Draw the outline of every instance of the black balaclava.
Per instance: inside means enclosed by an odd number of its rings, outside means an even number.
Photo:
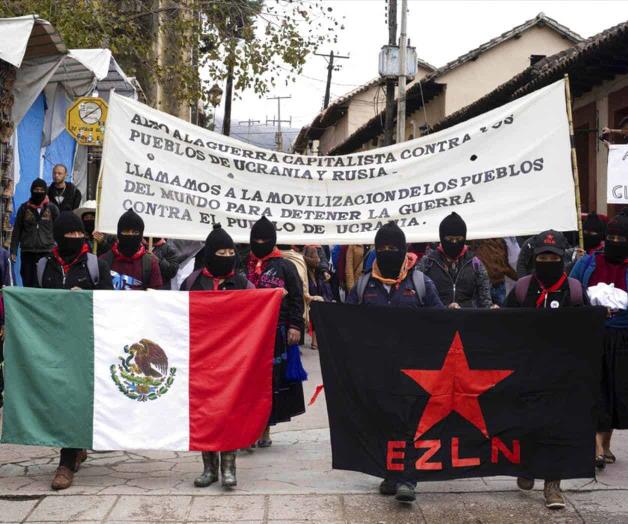
[[[395,279],[399,276],[403,264],[406,258],[407,248],[405,235],[395,222],[389,222],[380,228],[377,232],[375,238],[376,261],[382,277],[391,279]],[[385,246],[394,246],[398,249],[394,251],[385,251],[381,249]]]
[[[583,235],[585,251],[588,251],[598,246],[605,239],[606,231],[606,225],[602,219],[594,212],[590,212],[587,216],[582,225],[584,233]]]
[[[47,188],[47,184],[43,179],[37,178],[32,182],[30,192],[31,190],[31,195],[30,200],[32,204],[37,205],[41,204],[47,195],[46,194]],[[40,188],[44,189],[44,193],[35,193],[33,189]]]
[[[95,229],[95,213],[90,211],[86,211],[88,212],[83,213],[81,217],[82,222],[85,229],[86,234],[91,238]]]
[[[548,261],[540,262],[535,259],[535,265],[534,272],[538,280],[542,283],[545,288],[548,288],[557,283],[565,271],[564,261],[562,257],[559,261]]]
[[[53,236],[56,243],[57,243],[59,256],[66,261],[69,262],[78,256],[85,242],[85,238],[66,238],[65,234],[79,231],[85,233],[82,221],[72,211],[65,211],[60,213],[53,225]]]
[[[460,255],[464,247],[466,239],[467,231],[466,223],[464,221],[457,213],[453,212],[442,220],[439,227],[439,233],[441,246],[445,254],[450,258],[454,260]],[[463,236],[463,241],[459,242],[450,242],[445,239],[446,236]]]
[[[250,237],[250,248],[253,255],[259,259],[264,258],[272,252],[276,244],[276,231],[274,226],[264,215],[252,226]],[[263,243],[256,243],[255,240],[263,240]]]
[[[144,223],[141,217],[131,209],[122,214],[118,222],[117,230],[118,248],[121,254],[127,257],[132,257],[140,248],[143,237]],[[124,235],[120,232],[124,230],[135,230],[139,231],[139,234],[133,235]]]
[[[234,269],[236,260],[236,256],[220,256],[215,253],[221,249],[235,249],[235,245],[229,234],[222,228],[220,224],[215,224],[211,232],[206,239],[205,243],[204,258],[204,263],[206,268],[213,276],[220,277],[224,277],[232,273]]]
[[[604,249],[605,257],[610,263],[618,264],[623,263],[626,258],[628,258],[628,240],[623,242],[616,242],[608,240],[608,236],[613,235],[618,235],[628,239],[628,217],[622,212],[621,214],[616,216],[609,224],[607,230],[607,238]]]

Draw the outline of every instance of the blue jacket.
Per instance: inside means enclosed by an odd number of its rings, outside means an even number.
[[[400,284],[397,290],[393,285],[389,293],[382,283],[371,276],[364,291],[362,299],[362,304],[371,305],[378,305],[396,307],[406,307],[416,309],[421,307],[444,308],[434,284],[429,278],[425,276],[425,295],[423,299],[423,304],[420,304],[412,280],[412,271],[418,271],[413,269]],[[360,304],[356,285],[352,289],[345,303],[354,304]]]
[[[590,279],[596,268],[596,264],[595,253],[585,255],[577,261],[570,274],[570,277],[579,280],[582,284],[585,291],[589,286]],[[611,328],[622,329],[628,329],[628,310],[620,310],[610,318],[606,320],[606,326]],[[628,270],[626,273],[626,287],[628,290]]]

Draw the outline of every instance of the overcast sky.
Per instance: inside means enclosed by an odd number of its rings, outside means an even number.
[[[441,66],[468,51],[535,16],[541,11],[586,38],[628,19],[628,1],[514,1],[510,0],[490,1],[443,1],[409,0],[408,35],[419,57],[437,67]],[[350,59],[341,61],[342,69],[334,74],[331,90],[332,98],[340,96],[376,76],[379,48],[387,42],[388,33],[385,23],[385,0],[325,0],[334,10],[335,16],[343,22],[346,28],[339,33],[339,42],[332,47],[335,53],[350,55]],[[292,95],[292,99],[282,101],[282,119],[292,117],[293,127],[300,127],[310,122],[321,109],[325,87],[326,63],[323,57],[311,56],[297,82],[277,91],[273,95]],[[235,100],[233,106],[233,121],[252,119],[263,121],[276,115],[276,102],[258,98],[254,93],[244,93],[242,100]],[[221,116],[222,108],[218,108],[218,115]],[[332,48],[320,50],[328,52]]]

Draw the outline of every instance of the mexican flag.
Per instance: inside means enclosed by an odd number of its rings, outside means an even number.
[[[1,441],[7,443],[102,450],[189,450],[226,451],[250,446],[262,433],[270,414],[272,399],[272,360],[282,289],[205,292],[152,291],[144,292],[47,290],[27,288],[3,288],[6,312],[5,369],[5,400]]]

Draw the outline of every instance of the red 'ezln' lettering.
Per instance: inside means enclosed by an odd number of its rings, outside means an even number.
[[[451,443],[452,467],[465,467],[476,466],[480,465],[480,460],[478,457],[466,458],[459,458],[459,438],[453,436]]]
[[[426,462],[436,454],[441,447],[441,440],[417,440],[415,443],[415,448],[419,449],[426,448],[427,450],[416,462],[416,470],[442,470],[443,468],[442,462]]]
[[[404,465],[403,461],[405,457],[405,451],[400,451],[398,449],[405,450],[406,446],[406,441],[389,441],[387,448],[387,470],[392,471],[404,471]],[[399,458],[402,462],[394,462],[392,461]]]
[[[513,440],[512,446],[512,450],[508,449],[507,445],[497,437],[492,437],[491,442],[491,462],[497,465],[499,452],[501,452],[511,463],[520,464],[520,440]]]

